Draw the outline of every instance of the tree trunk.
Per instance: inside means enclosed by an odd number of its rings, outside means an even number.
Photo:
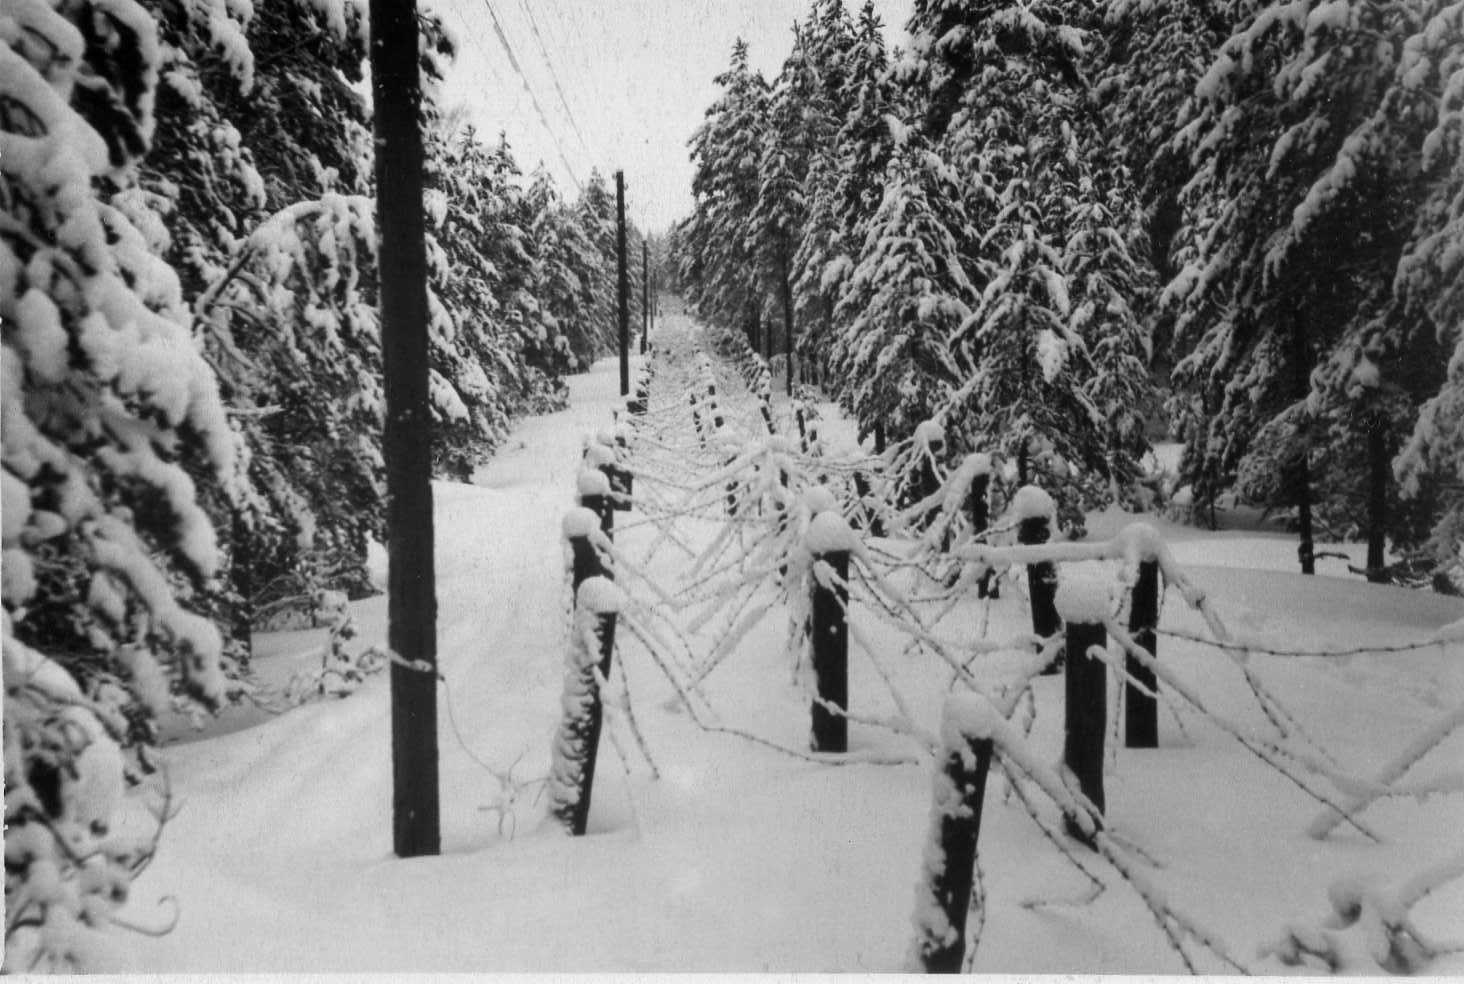
[[[1299,536],[1298,555],[1303,575],[1313,575],[1315,571],[1315,557],[1310,470],[1307,458],[1308,449],[1303,449],[1298,470],[1297,504],[1298,510],[1298,532]]]
[[[1299,536],[1298,555],[1303,575],[1315,574],[1315,553],[1313,529],[1311,477],[1309,463],[1309,437],[1303,434],[1297,477],[1296,503],[1298,510],[1298,530]],[[1308,355],[1307,330],[1302,310],[1299,306],[1293,310],[1292,329],[1293,357],[1297,400],[1305,400],[1310,390],[1310,362]]]
[[[246,653],[251,659],[253,653],[252,638],[253,616],[253,588],[251,575],[252,545],[250,532],[242,510],[236,506],[231,516],[230,555],[230,584],[238,599],[238,605],[233,614],[232,626],[234,638],[241,643]]]
[[[1374,583],[1389,583],[1389,578],[1385,570],[1385,560],[1388,480],[1391,456],[1384,413],[1378,412],[1370,416],[1368,429],[1369,479],[1367,555],[1367,581]]]

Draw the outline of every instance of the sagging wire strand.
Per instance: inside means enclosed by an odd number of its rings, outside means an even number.
[[[693,410],[684,400],[650,400],[650,410],[634,425],[627,458],[643,455],[634,472],[646,491],[633,504],[645,516],[624,529],[656,529],[658,541],[636,559],[648,566],[672,540],[664,531],[688,524],[711,526],[711,538],[678,537],[675,548],[685,561],[676,587],[659,591],[664,614],[643,606],[626,620],[627,631],[665,678],[700,731],[725,734],[807,763],[928,763],[937,749],[936,737],[920,725],[891,659],[929,658],[943,668],[945,691],[968,690],[985,696],[1011,728],[1012,742],[1029,742],[1037,716],[1036,677],[1065,648],[1061,633],[1045,640],[1026,632],[998,642],[989,636],[993,599],[981,600],[976,637],[956,638],[944,625],[973,596],[972,586],[988,571],[1019,586],[1015,573],[1028,564],[1088,561],[1118,562],[1119,606],[1104,625],[1111,642],[1102,654],[1123,697],[1130,687],[1165,707],[1185,736],[1191,714],[1211,723],[1341,822],[1376,840],[1378,835],[1354,817],[1360,799],[1464,791],[1464,777],[1407,783],[1350,776],[1249,662],[1250,655],[1335,656],[1412,651],[1445,644],[1439,640],[1331,651],[1269,649],[1232,634],[1214,605],[1159,542],[1153,557],[1162,574],[1161,601],[1172,591],[1201,618],[1209,636],[1162,628],[1159,634],[1226,652],[1265,722],[1258,730],[1219,713],[1168,664],[1137,646],[1117,617],[1129,615],[1138,559],[1136,543],[1122,535],[1106,543],[1007,544],[1017,522],[1000,516],[979,531],[940,489],[907,506],[878,513],[891,535],[859,541],[846,579],[804,548],[812,491],[823,485],[856,523],[869,521],[868,500],[891,490],[893,479],[862,495],[851,487],[853,477],[889,461],[926,465],[942,480],[953,476],[924,448],[908,442],[880,460],[854,450],[841,455],[817,437],[800,447],[786,414],[732,406],[749,392],[735,372],[714,372],[705,353],[688,343],[682,352],[657,351],[668,364],[698,358],[697,372],[658,371],[655,380],[684,394],[711,375],[718,399],[700,410],[721,413],[723,426],[710,434],[705,417],[694,431]],[[807,702],[865,727],[881,730],[913,746],[911,754],[834,755],[812,752],[722,721],[705,690],[717,670],[737,655],[749,633],[781,608],[788,614],[787,652],[793,682]],[[852,646],[870,667],[892,710],[852,712],[817,698],[804,662],[808,641],[808,593],[815,582],[839,595]],[[1246,971],[1211,933],[1167,903],[1140,867],[1163,867],[1140,843],[1099,825],[1094,848],[1144,902],[1186,967],[1195,971],[1197,950],[1207,951],[1232,970]],[[1056,849],[1077,859],[1034,792],[1066,814],[1073,811],[1075,789],[1058,792],[1032,778],[1026,757],[1006,753],[997,758],[1008,790]],[[658,618],[685,657],[679,662],[642,623]],[[1155,673],[1156,687],[1134,678],[1124,664],[1127,655]],[[1083,905],[1095,898],[1105,882],[1079,861],[1094,890],[1072,901]],[[993,682],[981,665],[1001,655],[1002,679]],[[873,627],[895,634],[895,647],[870,635]],[[696,644],[676,624],[671,614],[690,614],[687,627]],[[702,478],[686,478],[688,466],[700,468]],[[1464,724],[1439,724],[1445,735]]]

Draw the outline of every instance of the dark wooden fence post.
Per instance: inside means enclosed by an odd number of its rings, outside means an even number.
[[[1037,545],[1050,541],[1056,510],[1055,503],[1046,492],[1036,486],[1028,485],[1018,490],[1012,501],[1012,510],[1018,519],[1017,540],[1021,545]],[[1045,561],[1027,565],[1027,573],[1033,630],[1035,634],[1044,639],[1051,637],[1062,625],[1054,603],[1057,581],[1056,564]],[[1062,666],[1062,656],[1060,655],[1043,670],[1043,674],[1056,674]]]
[[[1059,612],[1066,622],[1065,713],[1063,763],[1075,778],[1080,789],[1101,815],[1105,809],[1103,769],[1107,716],[1107,663],[1087,656],[1091,647],[1105,648],[1107,640],[1103,620],[1108,614],[1108,595],[1105,584],[1085,577],[1067,580],[1059,587],[1056,600]],[[1064,824],[1071,835],[1086,842],[1090,840],[1068,816]]]
[[[650,373],[648,367],[643,367],[637,378],[634,397],[627,401],[627,408],[632,415],[640,416],[646,413],[649,403],[649,393]]]
[[[973,537],[984,536],[990,525],[990,496],[991,462],[990,456],[974,452],[963,465],[970,468],[973,473],[968,495],[968,507]],[[982,574],[978,582],[978,598],[999,598],[999,582],[994,580],[992,570],[988,567]]]
[[[964,727],[970,720],[995,711],[981,706],[985,700],[976,694],[963,694],[948,698],[942,715],[943,764],[935,775],[928,844],[923,854],[922,876],[917,888],[915,917],[916,935],[911,953],[914,969],[926,973],[960,974],[965,955],[965,938],[976,864],[986,782],[993,754],[993,740],[978,728]]]
[[[688,391],[688,396],[691,407],[694,426],[698,439],[700,445],[705,447],[706,439],[699,403],[695,391]]]
[[[596,436],[597,445],[602,450],[594,451],[594,465],[605,473],[610,482],[611,494],[611,507],[613,511],[631,511],[634,486],[633,475],[622,463],[628,449],[628,442],[623,425],[618,424],[614,430],[601,430]]]
[[[1136,643],[1157,657],[1157,627],[1159,615],[1160,582],[1158,561],[1151,559],[1140,561],[1136,583],[1133,587],[1128,630]],[[1124,698],[1125,714],[1125,746],[1129,748],[1158,748],[1157,698],[1141,691],[1133,682],[1127,682]],[[1157,679],[1154,671],[1130,655],[1125,655],[1125,671],[1151,693],[1157,693]]]
[[[587,827],[600,734],[603,726],[603,709],[597,677],[608,678],[613,650],[617,615],[623,598],[613,583],[601,575],[584,579],[577,589],[571,642],[567,659],[561,707],[565,710],[552,749],[549,783],[551,811],[574,837],[583,835]]]
[[[593,508],[582,506],[568,511],[563,519],[562,532],[571,550],[571,581],[573,589],[577,591],[580,585],[589,578],[604,575],[605,568],[598,551],[592,543],[592,532],[600,523],[600,516]]]
[[[849,559],[854,537],[846,521],[835,509],[818,512],[810,524],[805,544],[816,562],[822,561],[828,565],[840,583],[822,584],[815,575],[812,590],[812,663],[815,675],[818,700],[811,705],[811,747],[815,752],[847,752],[847,717],[826,705],[845,710],[849,707],[847,666],[848,638],[847,614]]]
[[[936,464],[945,453],[945,433],[940,424],[932,420],[927,420],[918,425],[914,434],[914,441],[919,455],[914,478],[914,486],[911,492],[912,501],[917,502],[934,494],[940,488],[941,483],[936,471]],[[929,520],[921,519],[922,530]]]
[[[600,467],[596,467],[594,462],[587,460],[587,467],[582,467],[577,478],[577,491],[580,505],[593,511],[600,517],[602,529],[608,537],[613,534],[614,504],[610,476]]]

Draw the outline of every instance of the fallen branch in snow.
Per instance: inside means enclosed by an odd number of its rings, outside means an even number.
[[[1420,872],[1393,893],[1362,879],[1346,879],[1332,883],[1327,892],[1331,910],[1318,924],[1291,923],[1286,926],[1280,938],[1261,947],[1261,956],[1273,956],[1288,966],[1322,965],[1328,972],[1373,974],[1380,970],[1394,974],[1412,974],[1426,971],[1434,960],[1446,954],[1464,952],[1464,941],[1440,943],[1418,928],[1410,913],[1415,905],[1441,886],[1464,879],[1464,852]]]

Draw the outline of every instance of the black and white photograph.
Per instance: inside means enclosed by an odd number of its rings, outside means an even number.
[[[844,974],[1464,977],[1464,0],[0,0],[0,598],[3,602],[5,974],[163,975]]]

